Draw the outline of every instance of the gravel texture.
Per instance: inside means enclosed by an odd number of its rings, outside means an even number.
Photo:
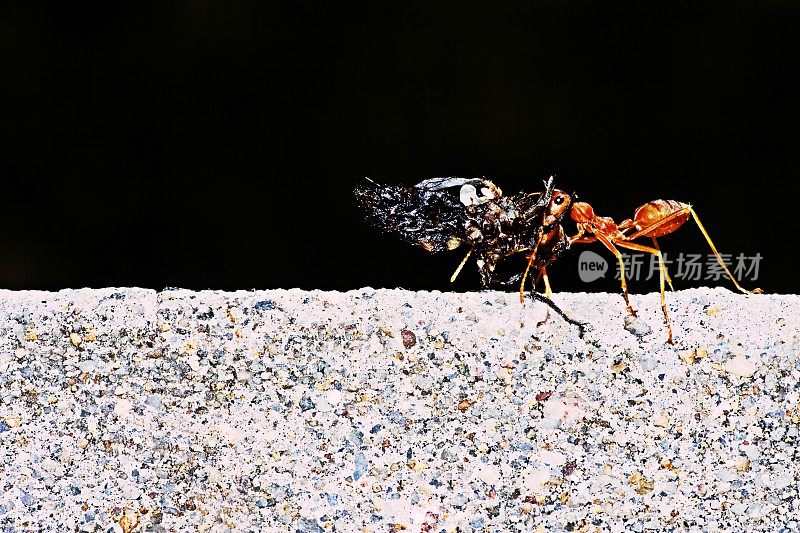
[[[629,321],[619,294],[556,294],[554,299],[567,313],[592,324],[585,336],[540,304],[520,304],[516,293],[432,293],[366,289],[344,293],[283,290],[257,292],[194,292],[179,290],[108,289],[49,292],[0,292],[0,531],[298,531],[303,533],[381,531],[799,531],[798,431],[800,422],[800,296],[740,295],[722,289],[685,291],[667,294],[676,343],[668,346],[657,293],[631,297],[640,317]]]

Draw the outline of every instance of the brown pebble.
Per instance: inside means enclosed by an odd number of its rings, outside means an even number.
[[[413,332],[409,330],[403,329],[401,332],[402,342],[405,348],[408,349],[412,347],[416,344],[416,336]]]
[[[544,391],[538,393],[535,398],[538,402],[541,402],[546,400],[551,397],[552,393],[552,391]]]
[[[135,511],[129,509],[125,509],[123,516],[119,519],[119,525],[123,532],[124,533],[130,533],[135,530],[139,523],[139,518]]]
[[[614,373],[617,373],[622,372],[628,369],[628,365],[623,361],[619,361],[612,364],[611,368]]]

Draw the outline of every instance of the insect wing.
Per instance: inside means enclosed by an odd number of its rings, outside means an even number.
[[[466,213],[458,195],[458,182],[454,182],[452,178],[434,178],[420,183],[413,187],[407,187],[377,184],[357,187],[355,191],[356,199],[364,210],[369,222],[383,231],[395,235],[406,242],[419,246],[429,252],[437,252],[457,247],[465,227]]]
[[[429,191],[439,191],[450,188],[460,188],[467,184],[477,186],[486,180],[454,177],[441,177],[439,178],[433,178],[425,180],[413,186],[414,188]]]

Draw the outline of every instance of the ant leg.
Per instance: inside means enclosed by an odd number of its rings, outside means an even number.
[[[552,292],[546,268],[542,268],[539,272],[536,279],[535,284],[538,284],[539,280],[542,279],[544,283],[545,289],[545,297],[552,299]]]
[[[764,292],[759,288],[749,291],[740,286],[740,285],[725,264],[712,241],[708,233],[703,225],[694,209],[690,207],[688,208],[701,232],[707,241],[719,264],[724,269],[728,276],[734,284],[742,293],[749,294],[760,294]]]
[[[673,336],[671,322],[669,318],[665,301],[665,280],[666,268],[663,261],[663,256],[658,248],[653,248],[635,243],[621,241],[617,242],[618,246],[634,250],[647,252],[658,256],[660,268],[660,291],[661,305],[668,331],[668,343],[673,345]]]
[[[666,216],[662,219],[626,237],[631,240],[644,235],[678,218],[687,214],[691,214],[699,229],[708,243],[718,262],[739,291],[745,294],[760,294],[764,292],[758,288],[751,291],[744,289],[738,282],[732,274],[722,259],[703,224],[701,222],[696,212],[691,206],[687,206]]]
[[[674,289],[672,281],[667,271],[665,262],[662,260],[662,256],[659,256],[660,262],[660,269],[662,269],[665,278],[667,283],[672,291],[674,292]],[[656,238],[652,236],[653,245],[654,243],[654,248],[660,252],[660,248]]]
[[[519,290],[520,303],[524,303],[525,293],[524,287],[528,273],[535,259],[538,250],[540,239],[538,239],[535,245],[533,250],[529,256],[528,263],[522,277]],[[534,291],[535,289],[535,283],[534,285]]]
[[[580,237],[579,234],[571,238],[570,239],[570,246],[574,244],[586,244],[595,242],[599,240],[604,244],[604,246],[616,256],[619,262],[620,271],[621,287],[628,311],[632,316],[636,316],[636,312],[632,307],[629,301],[626,278],[625,280],[625,267],[623,258],[620,252],[615,247],[611,240],[601,234],[596,234],[591,237]]]
[[[519,289],[519,293],[520,303],[524,303],[525,293],[525,288],[524,288],[527,277],[529,270],[536,255],[532,254],[529,259],[528,263],[524,272],[522,276]],[[535,291],[535,285],[534,288]]]
[[[449,282],[453,283],[456,279],[472,253],[472,249],[470,249],[466,254],[465,256],[452,275]]]
[[[581,237],[579,234],[569,238],[570,246],[574,244],[589,244],[597,241],[598,240],[596,236],[588,237]]]
[[[628,312],[633,316],[637,316],[635,311],[632,307],[629,300],[627,284],[625,277],[625,266],[623,257],[612,241],[602,234],[596,234],[596,238],[604,244],[608,250],[612,252],[616,257],[619,263],[620,271],[621,287]]]

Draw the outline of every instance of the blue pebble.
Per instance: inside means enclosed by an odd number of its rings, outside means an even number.
[[[4,432],[9,430],[10,428],[8,425],[3,422],[0,422],[0,433]]]
[[[377,424],[371,428],[370,432],[371,434],[375,434],[379,432],[382,428],[383,427],[379,424]]]
[[[362,477],[368,468],[368,464],[363,454],[360,453],[355,456],[355,466],[353,474],[353,477],[356,481]]]
[[[303,397],[299,403],[301,410],[305,412],[306,411],[311,410],[315,408],[315,404],[311,399],[310,397]]]
[[[470,520],[470,526],[474,529],[482,529],[484,526],[484,518],[479,516]]]
[[[333,506],[337,505],[339,497],[338,494],[326,493],[326,498],[328,505]]]
[[[147,405],[156,408],[160,408],[162,404],[162,402],[160,398],[156,396],[152,395],[150,397],[149,395],[145,401],[146,406]]]
[[[70,486],[70,494],[74,496],[78,495],[81,493],[81,489],[78,487],[74,486]]]
[[[268,310],[272,310],[275,308],[274,303],[270,300],[263,300],[258,302],[254,305],[254,309],[258,311]]]
[[[34,500],[32,496],[26,492],[23,491],[20,495],[20,499],[22,503],[26,506],[30,506],[33,504]]]
[[[297,533],[325,533],[323,529],[319,525],[315,519],[307,518],[301,518],[297,523]]]

